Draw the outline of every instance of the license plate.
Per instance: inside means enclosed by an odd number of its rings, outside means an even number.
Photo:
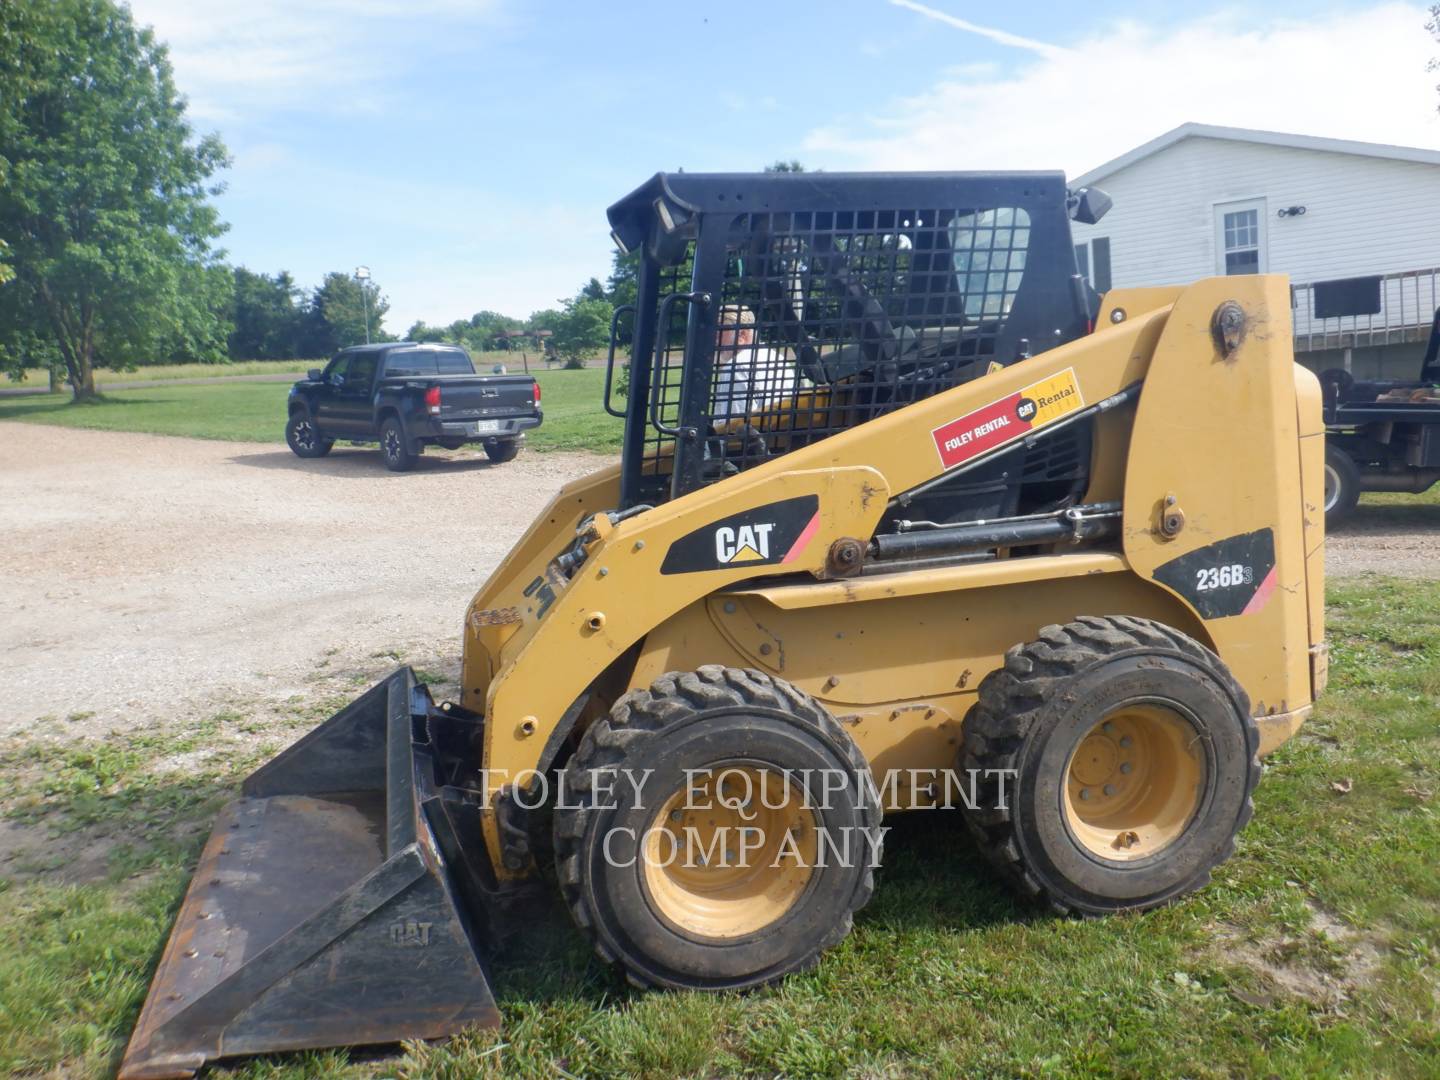
[[[496,420],[489,420],[472,422],[469,426],[470,434],[487,434],[499,432],[503,429],[503,422]]]

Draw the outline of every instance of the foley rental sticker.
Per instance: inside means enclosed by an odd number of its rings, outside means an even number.
[[[934,429],[932,435],[944,469],[950,469],[980,454],[1082,408],[1084,403],[1073,369],[1067,369],[1027,386],[1003,398]]]

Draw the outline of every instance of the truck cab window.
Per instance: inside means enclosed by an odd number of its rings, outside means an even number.
[[[352,389],[365,390],[373,383],[377,360],[374,353],[356,353],[350,359],[345,381],[347,386]]]
[[[430,350],[415,350],[390,354],[386,360],[386,375],[391,376],[410,377],[432,375],[437,373],[435,353]]]

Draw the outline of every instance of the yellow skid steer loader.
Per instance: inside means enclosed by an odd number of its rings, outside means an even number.
[[[1109,200],[1054,173],[657,175],[608,211],[616,243],[638,259],[638,297],[615,315],[603,407],[625,421],[621,461],[562,489],[516,544],[465,612],[460,699],[438,704],[404,667],[251,776],[206,845],[121,1068],[124,1078],[184,1076],[225,1055],[435,1037],[499,1020],[485,965],[518,902],[548,870],[595,951],[642,987],[752,988],[815,964],[871,895],[888,813],[951,810],[1010,883],[1061,911],[1091,914],[1151,908],[1203,886],[1249,819],[1262,756],[1296,732],[1323,687],[1323,433],[1319,382],[1292,361],[1289,294],[1283,277],[1245,276],[1095,295],[1076,272],[1069,222],[1098,220]],[[617,388],[615,353],[628,345],[628,388]]]

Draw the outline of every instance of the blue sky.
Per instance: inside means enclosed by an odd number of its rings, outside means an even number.
[[[289,270],[306,286],[328,271],[368,264],[392,305],[386,328],[400,334],[417,318],[440,324],[487,307],[520,316],[555,302],[610,266],[605,207],[658,169],[752,170],[783,156],[820,168],[1063,168],[1073,176],[1188,120],[1440,148],[1440,100],[1424,61],[1440,49],[1424,31],[1424,5],[1396,3],[1128,4],[1099,1],[1001,5],[937,0],[731,0],[725,3],[565,3],[537,0],[131,0],[135,15],[167,41],[197,129],[219,131],[235,157],[220,206],[232,229],[224,241],[233,261],[261,271]]]

